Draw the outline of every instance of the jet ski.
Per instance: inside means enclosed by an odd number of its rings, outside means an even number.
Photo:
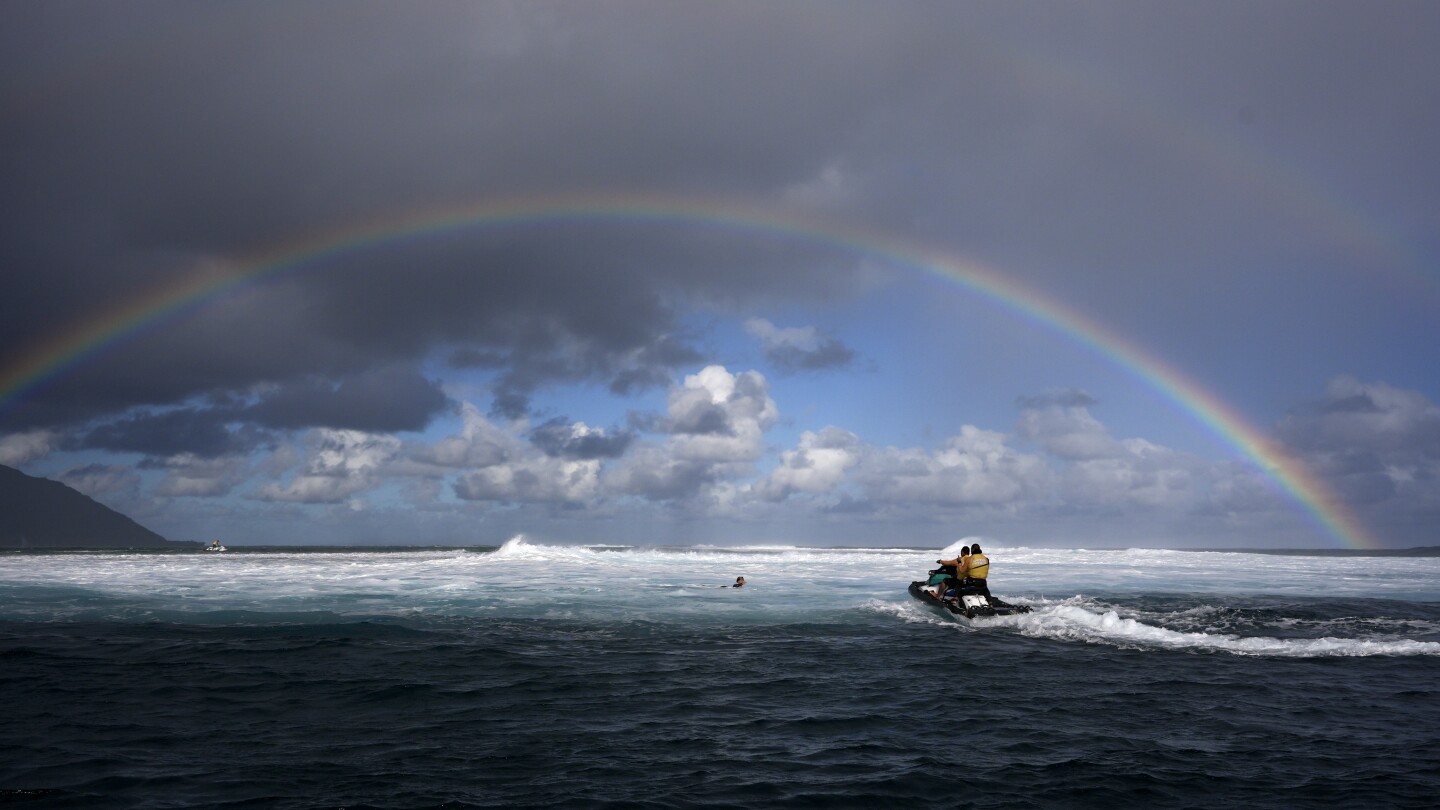
[[[228,548],[222,545],[223,546],[209,546],[205,547],[205,551],[212,552],[223,552],[228,551]]]
[[[925,587],[926,583],[921,581],[913,581],[908,588],[912,596],[929,605],[943,608],[954,614],[962,615],[969,619],[984,617],[1030,613],[1032,608],[1022,605],[1012,605],[992,596],[980,593],[963,594],[955,598],[942,600]]]

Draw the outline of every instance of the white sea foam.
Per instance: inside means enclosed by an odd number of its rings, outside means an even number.
[[[1098,612],[1075,605],[1056,604],[1023,615],[1006,618],[1019,632],[1027,636],[1101,643],[1124,647],[1149,648],[1157,647],[1285,657],[1400,655],[1440,655],[1440,643],[1414,640],[1378,640],[1362,638],[1333,638],[1293,639],[1175,631],[1120,616],[1115,610]]]
[[[1440,601],[1440,560],[1433,558],[1331,558],[1136,550],[1096,551],[1006,548],[980,540],[993,560],[992,590],[1009,601],[1033,606],[1034,613],[969,624],[910,600],[904,587],[957,548],[928,551],[895,548],[715,547],[664,548],[546,545],[517,536],[492,553],[447,549],[404,551],[310,551],[215,554],[0,554],[0,619],[122,618],[257,614],[364,616],[573,617],[593,621],[731,622],[848,621],[866,615],[952,626],[964,632],[1011,632],[1033,637],[1140,648],[1190,650],[1278,656],[1436,655],[1435,614],[1404,616],[1406,603]],[[1268,613],[1257,619],[1237,618],[1231,604],[1264,595],[1308,602],[1331,597],[1397,599],[1381,618]],[[741,590],[728,587],[741,574],[749,583]]]

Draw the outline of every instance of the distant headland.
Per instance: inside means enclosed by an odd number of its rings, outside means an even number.
[[[171,541],[144,527],[132,519],[57,481],[31,476],[8,466],[0,465],[0,548],[20,548],[43,549],[68,548],[104,549],[117,548],[192,548],[201,544],[189,541]]]

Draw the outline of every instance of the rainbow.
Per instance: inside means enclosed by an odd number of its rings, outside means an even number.
[[[418,210],[305,235],[240,259],[223,272],[210,271],[142,295],[98,317],[86,320],[32,348],[0,373],[0,408],[113,346],[178,319],[238,289],[314,267],[320,259],[342,258],[403,239],[419,239],[471,229],[586,222],[717,226],[765,236],[806,240],[943,279],[1100,354],[1148,385],[1265,472],[1322,531],[1352,549],[1380,548],[1379,544],[1333,491],[1298,461],[1290,458],[1228,405],[1158,357],[1097,322],[988,267],[853,224],[840,225],[752,204],[675,196],[606,193],[532,196]]]

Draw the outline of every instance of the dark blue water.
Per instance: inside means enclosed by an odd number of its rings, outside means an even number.
[[[833,621],[685,625],[669,622],[464,617],[355,619],[294,623],[247,620],[197,623],[50,620],[0,622],[0,795],[32,807],[150,808],[515,808],[983,807],[990,808],[1315,807],[1435,807],[1440,786],[1440,659],[1433,655],[1287,658],[1035,638],[1007,629],[971,632],[864,610]],[[1272,615],[1329,617],[1320,601],[1250,601],[1207,624],[1272,626]],[[1440,605],[1353,602],[1345,613],[1361,623],[1405,611],[1425,623],[1440,620]],[[1185,601],[1139,597],[1133,610],[1169,610],[1184,629]]]

